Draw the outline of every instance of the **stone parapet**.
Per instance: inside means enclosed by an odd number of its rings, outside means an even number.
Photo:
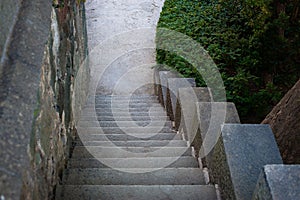
[[[261,170],[264,165],[271,164],[282,164],[282,160],[272,132],[268,125],[232,124],[223,124],[221,131],[221,135],[215,148],[213,160],[213,166],[210,170],[213,178],[213,182],[218,184],[221,189],[221,194],[223,199],[242,199],[244,200],[251,199]]]
[[[256,186],[256,189],[253,195],[253,200],[268,199],[276,200],[277,199],[291,200],[300,199],[300,194],[299,190],[300,186],[300,165],[267,165],[263,167],[263,168]]]

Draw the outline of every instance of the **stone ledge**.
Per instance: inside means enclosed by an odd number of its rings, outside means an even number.
[[[257,184],[256,189],[253,195],[253,200],[266,199],[280,199],[291,200],[300,199],[300,190],[299,192],[300,184],[300,165],[267,165],[264,166]]]
[[[282,164],[282,160],[273,134],[269,126],[268,125],[232,124],[223,124],[221,131],[221,135],[215,148],[213,160],[213,167],[210,169],[213,180],[212,181],[221,187],[221,194],[223,199],[242,199],[244,200],[251,199],[262,167],[268,164]]]
[[[27,151],[31,133],[33,118],[33,112],[37,104],[37,94],[40,78],[40,70],[43,63],[44,49],[49,36],[51,17],[51,2],[44,0],[40,0],[34,1],[24,0],[20,6],[19,12],[17,14],[16,22],[9,39],[10,42],[5,50],[7,55],[1,64],[0,86],[1,98],[0,96],[1,106],[0,119],[1,129],[0,136],[2,140],[0,144],[1,169],[6,169],[0,171],[0,187],[1,195],[8,199],[15,199],[20,198],[22,183],[22,173],[29,168],[29,158]]]
[[[221,125],[225,123],[239,124],[240,120],[234,103],[228,102],[197,102],[196,104],[193,124],[192,131],[187,133],[189,140],[194,147],[197,156],[202,159],[203,166],[207,166],[208,168],[212,167],[213,149],[217,142],[221,131]]]
[[[175,115],[177,103],[178,96],[178,89],[181,88],[189,88],[194,87],[196,86],[195,79],[193,78],[168,78],[167,84],[167,88],[166,106],[167,113],[171,120],[174,121],[175,119]]]
[[[178,78],[179,76],[179,74],[175,72],[169,71],[159,71],[159,82],[158,91],[159,101],[166,109],[167,92],[168,77],[169,78]]]
[[[203,87],[189,87],[187,88],[179,88],[178,91],[178,95],[175,116],[175,129],[180,131],[184,133],[186,138],[188,138],[187,137],[186,133],[191,131],[195,108],[195,102],[212,102],[213,100],[209,88]]]

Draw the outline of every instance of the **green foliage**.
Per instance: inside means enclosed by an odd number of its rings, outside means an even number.
[[[300,69],[299,65],[300,61],[300,23],[299,4],[297,0],[291,1],[283,0],[279,1],[271,0],[206,0],[202,1],[194,0],[166,0],[158,25],[159,28],[165,28],[180,32],[190,37],[202,45],[209,53],[218,67],[223,79],[226,88],[227,100],[232,101],[236,104],[242,121],[247,122],[260,122],[272,108],[282,97],[282,95],[299,79],[300,73]],[[157,49],[157,63],[171,66],[186,77],[196,77],[197,86],[205,86],[205,83],[198,71],[192,67],[192,64],[187,62],[184,58],[177,56],[175,53]],[[157,41],[161,40],[157,35]]]

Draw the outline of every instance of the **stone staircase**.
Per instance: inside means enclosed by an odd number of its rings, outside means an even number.
[[[79,124],[79,136],[75,142],[75,146],[67,167],[63,175],[62,182],[57,188],[56,193],[56,199],[132,199],[136,200],[145,199],[176,199],[180,200],[189,199],[217,199],[215,186],[211,185],[206,185],[203,170],[199,167],[198,160],[192,155],[192,150],[174,129],[164,109],[159,103],[156,96],[146,95],[122,96],[107,96],[99,95],[95,97],[95,105],[92,104],[83,111]]]

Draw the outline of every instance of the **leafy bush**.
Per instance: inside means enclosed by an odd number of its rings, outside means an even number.
[[[283,0],[279,1],[275,0],[208,0],[201,1],[195,0],[166,0],[157,28],[165,28],[180,32],[190,37],[201,44],[209,53],[218,67],[223,79],[226,88],[227,100],[235,103],[243,122],[260,122],[272,108],[282,97],[285,92],[299,79],[300,71],[299,63],[300,61],[300,42],[299,38],[300,26],[299,6],[296,0],[292,1]],[[197,70],[193,69],[191,63],[173,53],[157,49],[157,62],[172,67],[182,74],[187,77],[195,77],[198,86],[205,86],[205,83]],[[159,35],[157,35],[157,41],[161,40]]]

